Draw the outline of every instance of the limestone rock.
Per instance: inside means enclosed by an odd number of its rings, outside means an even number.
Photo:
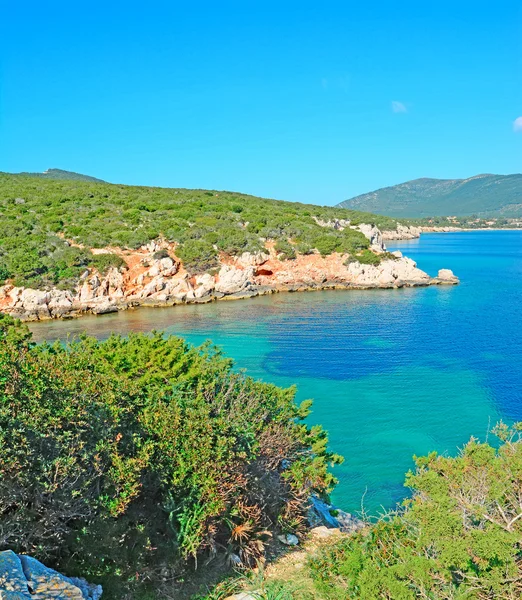
[[[95,304],[91,309],[92,313],[100,315],[102,314],[106,314],[118,311],[118,306],[113,303],[107,299],[104,299],[100,302]]]
[[[384,260],[378,265],[368,265],[357,262],[353,262],[348,265],[348,272],[350,281],[356,285],[362,287],[396,287],[424,285],[430,285],[430,278],[426,273],[419,269],[414,261],[408,258],[404,257],[396,260]]]
[[[49,300],[50,296],[49,292],[34,289],[24,288],[21,294],[20,299],[24,306],[28,309],[38,306],[43,306],[47,304]]]
[[[446,269],[442,269],[438,271],[438,276],[432,280],[432,283],[437,284],[455,285],[459,283],[459,279],[455,276],[452,270]]]
[[[196,299],[202,298],[210,294],[215,288],[215,284],[214,277],[208,273],[196,276],[196,287],[194,290],[194,295]]]
[[[58,317],[63,316],[67,314],[71,311],[73,304],[73,296],[69,291],[57,290],[56,289],[51,291],[49,300],[48,304],[48,308],[50,312],[52,317]]]
[[[442,269],[438,271],[438,279],[443,280],[453,280],[456,278],[452,270],[448,269]]]
[[[323,525],[311,528],[310,534],[313,538],[318,539],[327,539],[334,536],[338,535],[342,532],[337,528],[329,528]]]
[[[236,260],[239,264],[245,267],[252,266],[259,266],[263,264],[269,260],[270,255],[264,252],[260,251],[256,253],[245,252],[239,257]]]
[[[229,265],[224,265],[219,272],[217,282],[215,286],[216,291],[226,294],[233,294],[244,290],[250,283],[254,274],[254,267],[248,267],[244,269],[240,269]]]
[[[405,226],[399,223],[398,222],[396,230],[383,230],[382,233],[383,240],[407,240],[419,238],[422,231],[420,227],[409,226]]]

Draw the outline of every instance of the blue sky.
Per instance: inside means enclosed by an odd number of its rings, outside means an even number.
[[[518,1],[359,2],[299,1],[196,1],[32,1],[19,0],[3,4],[0,46],[0,171],[41,171],[53,167],[77,171],[119,183],[235,190],[274,198],[331,204],[360,193],[419,177],[461,178],[484,172],[505,173],[522,172],[522,118],[522,67],[522,2]]]

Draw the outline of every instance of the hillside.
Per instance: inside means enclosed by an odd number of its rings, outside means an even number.
[[[217,267],[220,255],[238,256],[245,252],[257,252],[265,249],[264,242],[270,240],[277,245],[277,251],[288,257],[318,251],[322,256],[335,252],[352,253],[368,248],[369,242],[363,234],[350,228],[339,229],[319,225],[339,219],[349,219],[352,224],[373,223],[384,229],[395,229],[396,221],[385,217],[343,209],[264,199],[232,192],[178,189],[116,185],[94,181],[58,180],[22,175],[0,174],[0,283],[10,278],[18,285],[40,288],[62,284],[69,289],[76,284],[85,268],[102,259],[93,256],[89,249],[98,248],[138,249],[154,240],[161,239],[175,246],[176,253],[190,273],[195,274]],[[105,253],[104,266],[110,266],[109,256]],[[115,259],[115,266],[121,266],[121,259]]]
[[[104,181],[100,179],[86,175],[69,171],[58,169],[49,169],[44,172],[40,173],[31,173],[27,172],[19,173],[18,175],[48,179],[61,180],[86,181],[104,183]]]
[[[522,217],[522,174],[504,175],[495,175],[485,174],[465,179],[450,179],[446,180],[425,178],[413,180],[394,186],[384,188],[343,201],[337,206],[355,210],[361,210],[390,215],[397,218],[417,218],[443,216],[467,216],[474,215],[482,217]]]

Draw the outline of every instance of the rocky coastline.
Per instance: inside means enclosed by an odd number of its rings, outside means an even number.
[[[450,270],[442,269],[435,278],[417,268],[416,263],[399,252],[387,253],[384,240],[389,238],[375,227],[365,224],[356,226],[370,241],[372,252],[384,255],[379,265],[361,264],[356,257],[335,253],[324,257],[317,253],[297,256],[291,260],[281,260],[272,243],[266,242],[264,251],[255,253],[246,252],[237,257],[221,256],[219,268],[195,275],[187,271],[175,253],[175,245],[161,240],[154,241],[138,250],[94,249],[95,253],[118,253],[126,263],[119,269],[112,266],[105,275],[87,268],[75,290],[39,290],[6,284],[0,288],[0,311],[25,321],[78,317],[85,313],[104,314],[141,306],[156,307],[190,303],[204,303],[220,300],[235,300],[286,291],[291,292],[336,289],[388,289],[459,283]],[[399,234],[417,236],[413,227]],[[324,225],[331,227],[342,227],[348,224],[335,222]]]
[[[434,227],[422,226],[418,227],[414,226],[406,226],[399,223],[397,226],[396,230],[388,230],[382,231],[383,240],[388,241],[410,240],[419,238],[422,233],[448,233],[453,232],[464,231],[467,229],[451,226],[432,226]]]

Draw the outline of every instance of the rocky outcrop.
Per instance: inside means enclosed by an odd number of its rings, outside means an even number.
[[[98,600],[102,595],[102,586],[90,584],[82,578],[67,577],[47,567],[32,557],[23,555],[18,555],[8,549],[7,551],[0,552],[0,599],[21,600],[42,600],[51,598],[57,600]]]
[[[394,240],[407,240],[419,238],[423,228],[411,226],[405,226],[399,223],[398,222],[396,230],[383,230],[382,233],[383,239],[387,241]]]
[[[440,269],[437,276],[431,280],[431,284],[436,285],[455,285],[459,283],[459,279],[455,276],[452,270],[446,269]]]
[[[406,257],[384,260],[377,266],[362,264],[356,261],[349,264],[348,269],[350,277],[356,287],[395,287],[393,288],[422,286],[430,284],[430,277],[423,271],[419,269],[414,261]]]
[[[357,226],[350,226],[354,229],[358,230],[365,235],[370,242],[370,248],[376,252],[384,252],[386,249],[384,242],[383,234],[376,226],[367,224],[361,224]]]
[[[418,227],[412,226],[406,226],[399,223],[398,222],[396,230],[383,230],[382,232],[383,240],[387,241],[394,240],[409,240],[419,238],[422,233],[445,233],[461,231],[464,230],[460,227],[448,226],[422,226]]]
[[[395,288],[458,283],[458,279],[449,271],[442,269],[434,279],[418,268],[415,262],[399,253],[386,254],[378,265],[361,264],[355,256],[334,253],[325,257],[317,253],[298,255],[293,260],[280,260],[271,244],[267,242],[265,251],[253,253],[246,252],[237,257],[222,256],[219,270],[195,275],[188,273],[175,255],[175,247],[164,242],[153,242],[137,251],[120,251],[126,265],[122,268],[110,268],[104,275],[86,268],[75,290],[37,290],[5,285],[0,288],[0,311],[24,320],[36,320],[73,317],[87,312],[100,315],[137,306],[167,306],[182,303],[202,303],[220,299],[238,299],[281,291],[297,291],[340,288],[344,289]],[[362,232],[369,240],[374,253],[382,255],[385,251],[383,236],[378,228],[365,224],[353,226],[347,221],[334,221],[322,225],[335,228],[352,227]]]

